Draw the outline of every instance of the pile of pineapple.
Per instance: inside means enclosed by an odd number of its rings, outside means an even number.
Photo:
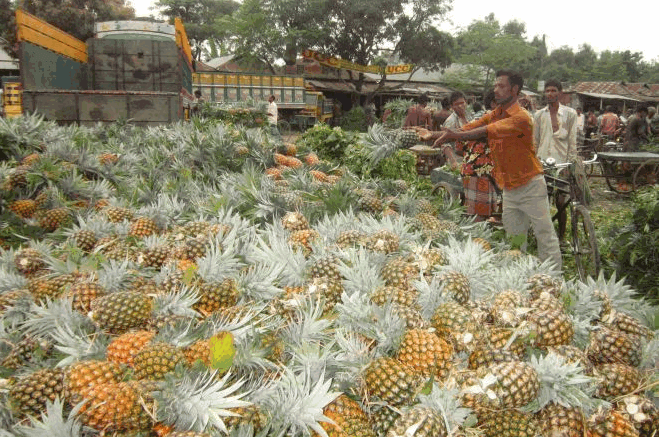
[[[657,308],[635,298],[633,290],[615,278],[593,278],[585,282],[563,277],[548,264],[509,248],[482,223],[474,223],[403,181],[364,180],[300,147],[277,143],[262,131],[202,121],[149,129],[120,124],[93,128],[59,127],[31,117],[0,122],[0,145],[14,157],[0,165],[5,210],[1,232],[8,238],[0,258],[0,435],[211,436],[556,436],[657,436],[658,339]]]

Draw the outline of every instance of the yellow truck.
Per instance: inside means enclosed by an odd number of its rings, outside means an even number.
[[[332,116],[333,103],[331,99],[327,99],[322,93],[308,89],[302,76],[290,76],[211,71],[193,73],[193,86],[194,90],[200,90],[205,101],[231,104],[250,101],[257,103],[267,101],[270,95],[275,95],[281,120],[303,129],[318,122],[327,122]]]

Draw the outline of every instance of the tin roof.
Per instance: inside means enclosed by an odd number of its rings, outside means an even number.
[[[574,92],[600,98],[621,99],[626,99],[640,101],[658,101],[658,84],[633,83],[617,82],[612,81],[610,82],[578,82],[567,90],[569,92]]]
[[[0,70],[18,70],[19,66],[18,61],[14,59],[6,52],[0,46]]]

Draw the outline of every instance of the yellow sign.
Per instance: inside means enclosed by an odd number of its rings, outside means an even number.
[[[384,67],[376,65],[362,65],[331,56],[327,56],[312,50],[307,49],[303,51],[303,57],[315,60],[323,65],[339,69],[344,69],[368,73],[380,74],[384,72],[386,74],[397,74],[410,73],[414,67],[413,64],[388,65]]]

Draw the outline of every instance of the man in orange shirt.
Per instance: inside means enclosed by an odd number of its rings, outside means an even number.
[[[546,185],[541,164],[536,155],[533,137],[533,123],[531,115],[518,104],[518,95],[523,86],[523,77],[518,73],[507,70],[497,71],[494,89],[497,108],[478,119],[464,126],[460,130],[444,129],[440,132],[420,132],[420,138],[437,138],[433,146],[440,145],[450,140],[466,141],[487,138],[494,164],[494,175],[497,183],[503,190],[503,213],[502,218],[505,230],[514,241],[520,241],[524,250],[527,231],[531,222],[537,241],[539,259],[552,261],[560,271],[562,264],[559,242],[552,223]]]

